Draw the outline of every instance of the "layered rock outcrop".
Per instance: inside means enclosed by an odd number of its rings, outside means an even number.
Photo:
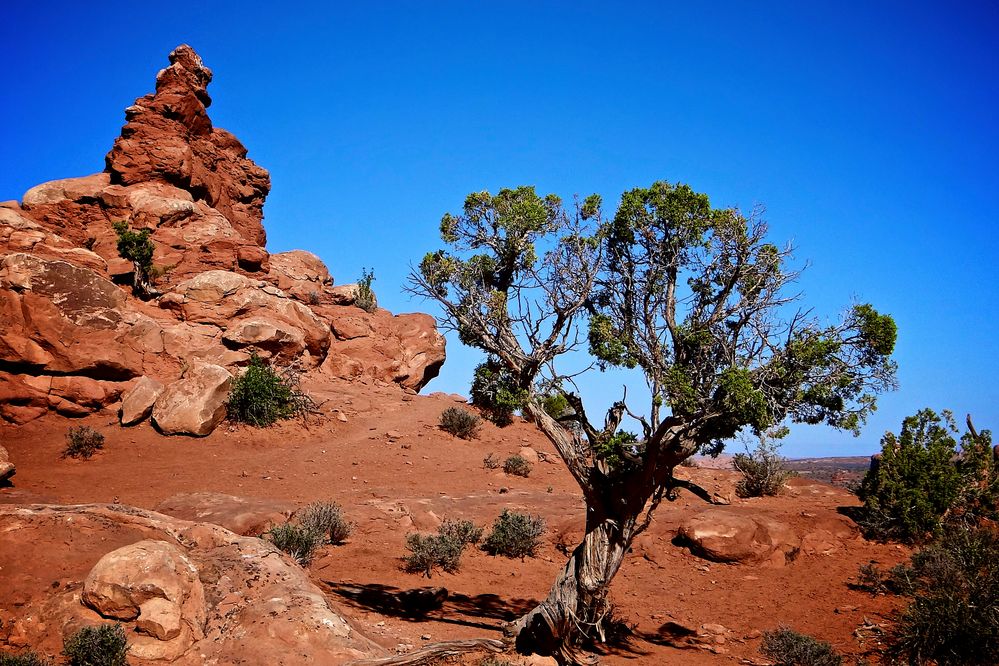
[[[104,173],[49,182],[29,189],[20,202],[0,202],[0,392],[0,420],[21,424],[53,411],[72,418],[114,405],[124,394],[128,398],[121,406],[122,423],[135,424],[151,414],[164,432],[206,435],[224,415],[225,386],[202,392],[198,402],[189,394],[179,407],[182,375],[194,366],[214,365],[235,376],[253,353],[322,378],[375,379],[418,390],[435,376],[444,360],[444,341],[427,315],[393,315],[383,310],[368,313],[353,304],[353,285],[336,286],[324,262],[302,249],[272,255],[264,248],[263,204],[271,186],[268,173],[247,157],[247,150],[230,132],[214,127],[207,113],[212,73],[186,44],[170,53],[170,64],[157,75],[155,92],[139,98],[126,111],[126,124],[107,156]],[[148,231],[152,244],[156,299],[141,300],[129,292],[135,266],[118,255],[115,221]],[[167,415],[170,400],[176,419]]]

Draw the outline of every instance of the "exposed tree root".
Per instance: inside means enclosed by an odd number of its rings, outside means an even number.
[[[434,643],[401,655],[379,658],[367,659],[350,662],[345,666],[416,666],[430,664],[442,658],[457,656],[475,650],[487,650],[497,654],[505,652],[511,648],[509,643],[495,639],[469,639]]]

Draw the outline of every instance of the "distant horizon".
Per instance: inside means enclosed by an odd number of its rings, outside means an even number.
[[[273,188],[264,209],[269,252],[305,249],[324,259],[338,284],[354,282],[365,268],[373,268],[379,303],[395,313],[436,310],[402,292],[408,267],[441,245],[436,233],[441,214],[458,211],[468,192],[529,184],[564,198],[598,192],[612,211],[622,191],[660,180],[688,183],[719,207],[765,204],[773,242],[795,241],[799,263],[810,264],[799,285],[818,315],[832,321],[853,301],[870,302],[897,320],[900,391],[885,395],[858,439],[823,427],[795,426],[781,451],[789,459],[872,455],[885,431],[898,432],[902,419],[925,407],[973,415],[980,429],[999,426],[999,363],[993,331],[999,323],[999,230],[991,219],[999,183],[999,130],[992,116],[999,93],[999,5],[890,4],[852,8],[724,3],[710,8],[644,3],[617,8],[589,2],[504,5],[502,9],[446,1],[426,7],[399,2],[375,6],[304,4],[294,12],[221,2],[191,8],[182,15],[118,2],[54,7],[16,1],[3,8],[0,125],[5,131],[5,158],[0,166],[0,200],[18,199],[34,184],[98,172],[123,122],[123,109],[150,91],[172,48],[189,42],[213,70],[211,119],[246,144],[250,158],[271,172]],[[448,361],[425,390],[467,394],[473,368],[482,356],[448,335]],[[615,371],[593,374],[582,385],[595,414],[641,381]],[[736,440],[725,453],[743,450]]]

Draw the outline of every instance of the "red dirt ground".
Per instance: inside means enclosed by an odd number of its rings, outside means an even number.
[[[162,437],[146,424],[123,430],[112,413],[74,421],[50,416],[17,428],[0,426],[0,441],[18,468],[11,487],[0,488],[0,503],[64,503],[115,502],[149,508],[179,492],[209,491],[306,503],[321,499],[336,499],[358,525],[347,544],[327,548],[310,565],[313,578],[363,633],[389,648],[457,638],[498,637],[504,624],[543,597],[565,559],[558,542],[573,547],[582,527],[582,496],[558,459],[539,463],[528,480],[483,468],[482,460],[491,451],[502,459],[526,445],[551,454],[553,448],[529,423],[519,422],[503,430],[486,423],[479,439],[464,442],[437,429],[438,414],[455,400],[448,395],[410,396],[391,386],[347,382],[313,388],[326,416],[305,425],[294,421],[265,429],[222,427],[205,439]],[[613,584],[615,614],[636,629],[628,645],[610,649],[603,664],[694,664],[764,663],[759,654],[759,632],[782,624],[831,642],[841,653],[858,658],[875,646],[861,626],[885,623],[894,601],[849,588],[861,564],[874,560],[888,567],[908,556],[903,549],[851,538],[833,555],[801,555],[784,567],[712,564],[671,543],[680,518],[709,506],[685,491],[676,502],[663,504],[650,531],[639,540]],[[538,557],[521,562],[467,550],[458,574],[436,574],[429,580],[400,570],[407,532],[434,529],[441,517],[468,518],[486,526],[507,506],[544,515],[550,528]],[[856,498],[841,489],[797,479],[788,494],[775,498],[732,501],[732,510],[767,513],[802,533],[836,517],[837,507],[856,505]],[[415,620],[394,614],[380,603],[386,594],[430,585],[445,586],[451,594],[444,607]],[[703,649],[681,650],[661,643],[659,628],[670,621],[694,628],[708,622],[729,629],[716,654]],[[87,461],[60,458],[66,427],[78,424],[91,425],[107,435],[105,449]],[[52,562],[9,562],[3,577],[51,579]],[[731,486],[733,473],[716,470],[694,470],[697,481]],[[334,410],[342,410],[347,422],[335,419]]]

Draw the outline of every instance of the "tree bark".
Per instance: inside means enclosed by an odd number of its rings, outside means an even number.
[[[595,659],[582,657],[577,647],[578,639],[584,636],[603,641],[603,621],[609,609],[607,598],[610,584],[621,565],[634,533],[634,520],[619,521],[608,516],[598,508],[590,506],[588,510],[585,535],[582,541],[575,549],[557,578],[546,599],[535,608],[509,626],[506,632],[514,637],[518,651],[525,654],[535,653],[553,657],[561,664],[593,663]]]

